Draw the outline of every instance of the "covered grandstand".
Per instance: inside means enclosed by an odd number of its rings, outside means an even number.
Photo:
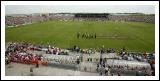
[[[108,20],[109,18],[108,19],[109,14],[107,13],[77,13],[73,14],[76,15],[74,17],[79,19],[82,20]]]

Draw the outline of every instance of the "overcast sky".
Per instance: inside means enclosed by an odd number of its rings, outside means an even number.
[[[80,12],[97,13],[134,13],[136,12],[150,14],[154,14],[155,12],[155,7],[151,5],[6,5],[5,8],[5,14],[23,14],[40,13],[58,13],[63,12],[76,13]]]

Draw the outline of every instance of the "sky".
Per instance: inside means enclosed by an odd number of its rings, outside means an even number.
[[[140,13],[151,14],[155,14],[155,6],[151,5],[6,5],[5,8],[5,14],[24,14],[41,13],[60,13],[64,12],[69,13],[81,13],[79,12],[86,13],[138,13],[136,12]]]

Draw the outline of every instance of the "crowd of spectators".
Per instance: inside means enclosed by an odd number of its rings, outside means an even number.
[[[57,62],[61,64],[65,63],[72,64],[80,64],[80,62],[81,58],[72,56],[69,55],[69,52],[75,52],[83,54],[94,54],[97,52],[101,53],[100,54],[100,55],[110,53],[110,54],[115,53],[115,50],[113,48],[109,48],[106,50],[103,45],[101,49],[102,50],[97,51],[97,50],[92,48],[88,49],[82,49],[78,46],[74,45],[72,49],[63,49],[56,47],[52,47],[49,45],[48,47],[44,47],[40,45],[34,45],[30,43],[27,43],[23,42],[25,43],[8,43],[5,53],[5,58],[6,64],[9,64],[11,62],[15,62],[27,64],[35,64],[38,66],[40,61],[43,65],[47,65],[48,62],[52,60],[53,62]],[[111,72],[111,67],[113,72],[113,70],[115,70],[119,73],[116,74],[121,75],[122,72],[127,71],[137,71],[138,74],[140,70],[141,71],[147,75],[154,75],[155,67],[155,57],[154,53],[147,54],[146,52],[143,54],[138,54],[130,52],[126,52],[126,49],[123,47],[124,48],[120,49],[120,53],[118,54],[119,58],[113,59],[105,59],[101,57],[100,58],[99,62],[97,64],[97,71],[101,73],[100,74],[101,76],[104,72],[105,75],[112,75]],[[30,51],[45,51],[43,55],[39,54],[34,54],[31,52],[27,52]],[[51,59],[49,60],[43,60],[45,59]],[[65,60],[65,58],[66,59],[66,63]],[[69,57],[67,58],[65,57]],[[47,54],[49,55],[46,55]],[[71,58],[73,59],[70,59]],[[148,71],[149,70],[151,71]]]
[[[155,18],[154,17],[156,16],[150,15],[140,15],[136,16],[126,15],[109,15],[109,20],[116,21],[122,21],[135,22],[142,22],[151,23],[155,23]]]
[[[142,22],[151,23],[155,23],[155,16],[153,15],[139,15],[135,16],[129,15],[108,15],[107,18],[101,17],[102,16],[98,17],[75,17],[75,15],[70,13],[71,14],[65,13],[67,14],[63,13],[58,13],[52,14],[54,13],[50,13],[48,14],[41,14],[35,15],[29,14],[31,15],[15,16],[6,16],[5,19],[5,24],[8,26],[16,26],[28,24],[37,22],[41,22],[51,20],[57,20],[64,21],[75,20],[82,21],[87,20],[91,21],[95,20],[94,21],[98,20],[105,21],[111,20],[112,21],[121,21]]]

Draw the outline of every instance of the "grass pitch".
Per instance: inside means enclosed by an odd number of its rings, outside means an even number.
[[[5,32],[5,41],[8,42],[12,42],[10,41],[16,42],[20,42],[25,41],[30,42],[36,44],[45,44],[49,43],[49,44],[63,48],[68,48],[74,46],[72,45],[77,45],[81,47],[82,48],[98,48],[103,45],[107,48],[112,48],[119,49],[125,46],[126,49],[129,50],[138,51],[142,52],[146,51],[150,52],[155,50],[155,26],[154,24],[138,22],[122,22],[104,21],[106,22],[98,21],[48,21],[46,22],[36,23],[28,25],[11,28],[6,27]],[[96,33],[97,35],[97,39],[77,39],[77,32],[80,32],[80,34],[85,33],[93,34]],[[98,36],[106,36],[106,38],[98,38]]]

